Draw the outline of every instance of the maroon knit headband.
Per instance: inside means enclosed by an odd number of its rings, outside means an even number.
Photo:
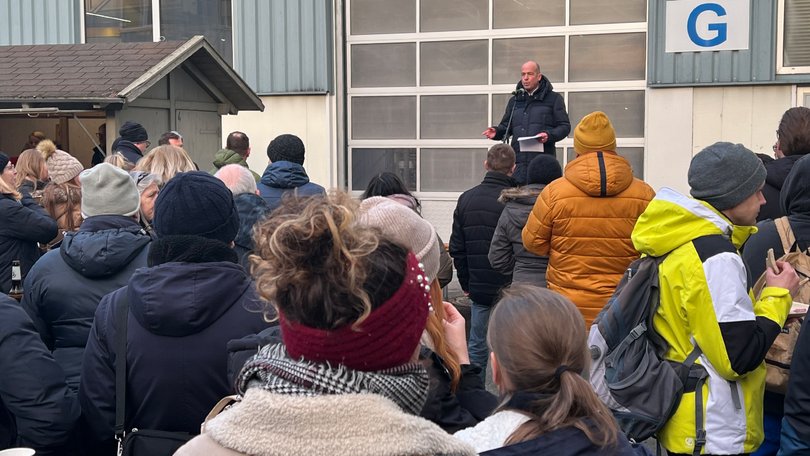
[[[329,330],[315,329],[286,319],[283,313],[279,312],[279,317],[283,341],[289,355],[293,358],[301,358],[316,362],[328,362],[333,365],[341,364],[352,369],[364,371],[376,371],[407,364],[414,352],[425,326],[428,314],[429,290],[427,279],[414,254],[409,252],[406,264],[406,275],[400,288],[386,301],[379,307],[373,310],[365,320],[356,328],[349,324],[337,329]]]

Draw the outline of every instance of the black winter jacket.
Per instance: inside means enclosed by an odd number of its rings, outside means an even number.
[[[498,398],[487,391],[482,379],[481,367],[474,364],[461,365],[461,377],[455,394],[451,389],[451,377],[445,366],[444,361],[439,355],[426,347],[422,347],[420,354],[420,362],[425,366],[430,378],[428,397],[422,410],[420,416],[433,422],[449,433],[473,426],[490,415],[498,405]]]
[[[32,268],[24,283],[23,307],[29,315],[43,340],[65,373],[69,387],[74,391],[78,391],[83,354],[98,303],[105,295],[126,285],[137,268],[145,267],[150,238],[133,218],[118,216],[94,216],[85,220],[78,231],[66,233],[59,249],[48,252]]]
[[[784,400],[784,416],[804,440],[810,441],[810,391],[807,387],[810,382],[810,329],[806,317],[793,354],[788,390]],[[804,156],[795,163],[781,190],[780,206],[786,213],[799,248],[805,250],[810,246],[810,156]],[[744,248],[743,256],[755,280],[764,270],[767,248],[773,248],[777,258],[784,253],[781,242],[773,221],[768,220],[758,223],[760,231],[751,236]],[[766,412],[777,415],[780,410],[780,396],[766,392],[765,404]]]
[[[0,390],[0,449],[18,446],[34,448],[38,455],[70,455],[70,442],[75,423],[79,416],[79,407],[75,394],[70,391],[65,383],[64,375],[35,330],[31,321],[15,301],[5,295],[0,294]]]
[[[493,235],[504,207],[498,200],[502,190],[515,186],[515,182],[510,176],[489,170],[481,184],[463,193],[459,198],[453,216],[453,227],[448,249],[454,261],[460,285],[464,291],[469,293],[471,300],[480,305],[491,306],[501,288],[509,284],[512,276],[497,273],[490,264],[488,255]]]
[[[119,139],[115,145],[114,152],[119,152],[129,161],[134,164],[137,164],[139,160],[143,158],[143,154],[139,148],[132,142],[125,140],[121,140]]]
[[[543,75],[538,87],[532,95],[524,92],[512,96],[508,101],[504,115],[499,125],[495,127],[496,131],[495,140],[500,140],[511,135],[511,144],[516,153],[516,167],[512,177],[521,185],[527,183],[528,163],[539,153],[535,152],[521,152],[518,141],[518,137],[533,136],[546,131],[549,140],[543,145],[543,153],[556,155],[556,142],[562,140],[570,133],[571,127],[563,97],[554,91],[551,82]],[[518,82],[516,89],[523,89],[522,82]],[[508,120],[512,117],[511,124]]]
[[[546,271],[548,264],[548,257],[539,256],[525,250],[522,240],[522,231],[534,206],[536,200],[545,185],[541,184],[531,184],[515,189],[508,189],[503,191],[499,200],[506,206],[500,217],[493,237],[488,256],[490,263],[494,269],[503,274],[512,274],[512,282],[523,282],[546,287]]]
[[[765,183],[762,191],[766,202],[760,209],[757,219],[758,222],[769,219],[773,220],[786,214],[780,206],[780,193],[787,177],[794,165],[804,155],[792,155],[770,161],[763,161],[767,173]]]
[[[129,307],[127,334],[127,389],[126,428],[150,429],[198,434],[203,419],[220,398],[233,393],[233,388],[227,377],[227,357],[226,345],[229,340],[260,332],[268,326],[259,311],[262,307],[249,277],[237,263],[235,253],[226,254],[223,247],[200,247],[209,250],[198,256],[229,258],[225,261],[197,262],[169,262],[137,270],[126,286],[104,297],[98,307],[84,357],[79,397],[84,419],[94,443],[95,454],[103,454],[115,446],[112,440],[115,414],[115,345],[117,332],[114,313],[116,303],[127,299]],[[150,260],[170,238],[166,237],[153,242],[150,248]]]
[[[602,448],[592,444],[585,434],[580,430],[571,426],[552,431],[531,440],[481,453],[481,456],[533,456],[538,455],[573,456],[647,456],[652,454],[642,445],[631,446],[626,437],[620,433],[615,447]]]
[[[23,280],[40,255],[40,251],[37,243],[46,243],[56,237],[58,228],[56,223],[43,208],[36,204],[30,196],[24,195],[19,202],[7,194],[0,194],[0,292],[8,293],[11,287],[11,266],[13,260],[20,260]]]
[[[325,189],[321,186],[311,182],[303,166],[296,163],[285,161],[278,161],[268,165],[263,174],[259,183],[257,184],[260,195],[266,202],[271,210],[275,209],[280,205],[282,196],[288,193],[292,193],[300,197],[302,197],[325,194]]]

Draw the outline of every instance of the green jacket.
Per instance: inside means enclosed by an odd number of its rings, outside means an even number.
[[[222,167],[229,164],[238,164],[249,169],[249,167],[244,157],[233,151],[228,149],[220,149],[215,155],[213,163],[214,167],[210,172],[210,174],[214,174]],[[257,184],[260,180],[261,176],[251,170],[250,170]]]
[[[702,452],[715,455],[750,453],[758,448],[763,439],[763,399],[765,380],[764,356],[786,320],[792,300],[787,289],[767,286],[756,301],[751,293],[751,284],[738,249],[757,229],[753,226],[735,226],[722,214],[706,203],[665,188],[658,193],[638,220],[631,237],[634,245],[642,254],[657,256],[669,254],[660,266],[661,302],[653,321],[654,328],[669,344],[666,359],[683,362],[696,344],[703,352],[698,361],[710,373],[703,390],[706,443]],[[695,420],[695,393],[685,393],[675,413],[659,434],[659,441],[671,453],[692,453],[696,431]]]

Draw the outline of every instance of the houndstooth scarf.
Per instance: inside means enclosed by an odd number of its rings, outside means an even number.
[[[340,365],[334,367],[327,363],[314,363],[303,359],[296,361],[288,356],[282,344],[264,346],[259,352],[244,365],[236,381],[237,392],[242,395],[249,388],[257,387],[278,394],[306,396],[365,393],[378,394],[394,402],[406,412],[415,415],[419,414],[426,400],[429,380],[427,372],[421,364],[414,363],[374,372],[356,371]]]

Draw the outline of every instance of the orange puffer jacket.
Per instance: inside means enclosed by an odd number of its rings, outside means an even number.
[[[628,161],[613,152],[587,152],[566,165],[563,178],[555,180],[544,188],[534,206],[522,233],[522,240],[527,250],[538,255],[549,256],[547,275],[548,288],[564,295],[573,301],[581,311],[588,327],[611,296],[626,267],[639,256],[631,241],[630,236],[637,219],[654,196],[654,190],[643,181],[634,178]]]

